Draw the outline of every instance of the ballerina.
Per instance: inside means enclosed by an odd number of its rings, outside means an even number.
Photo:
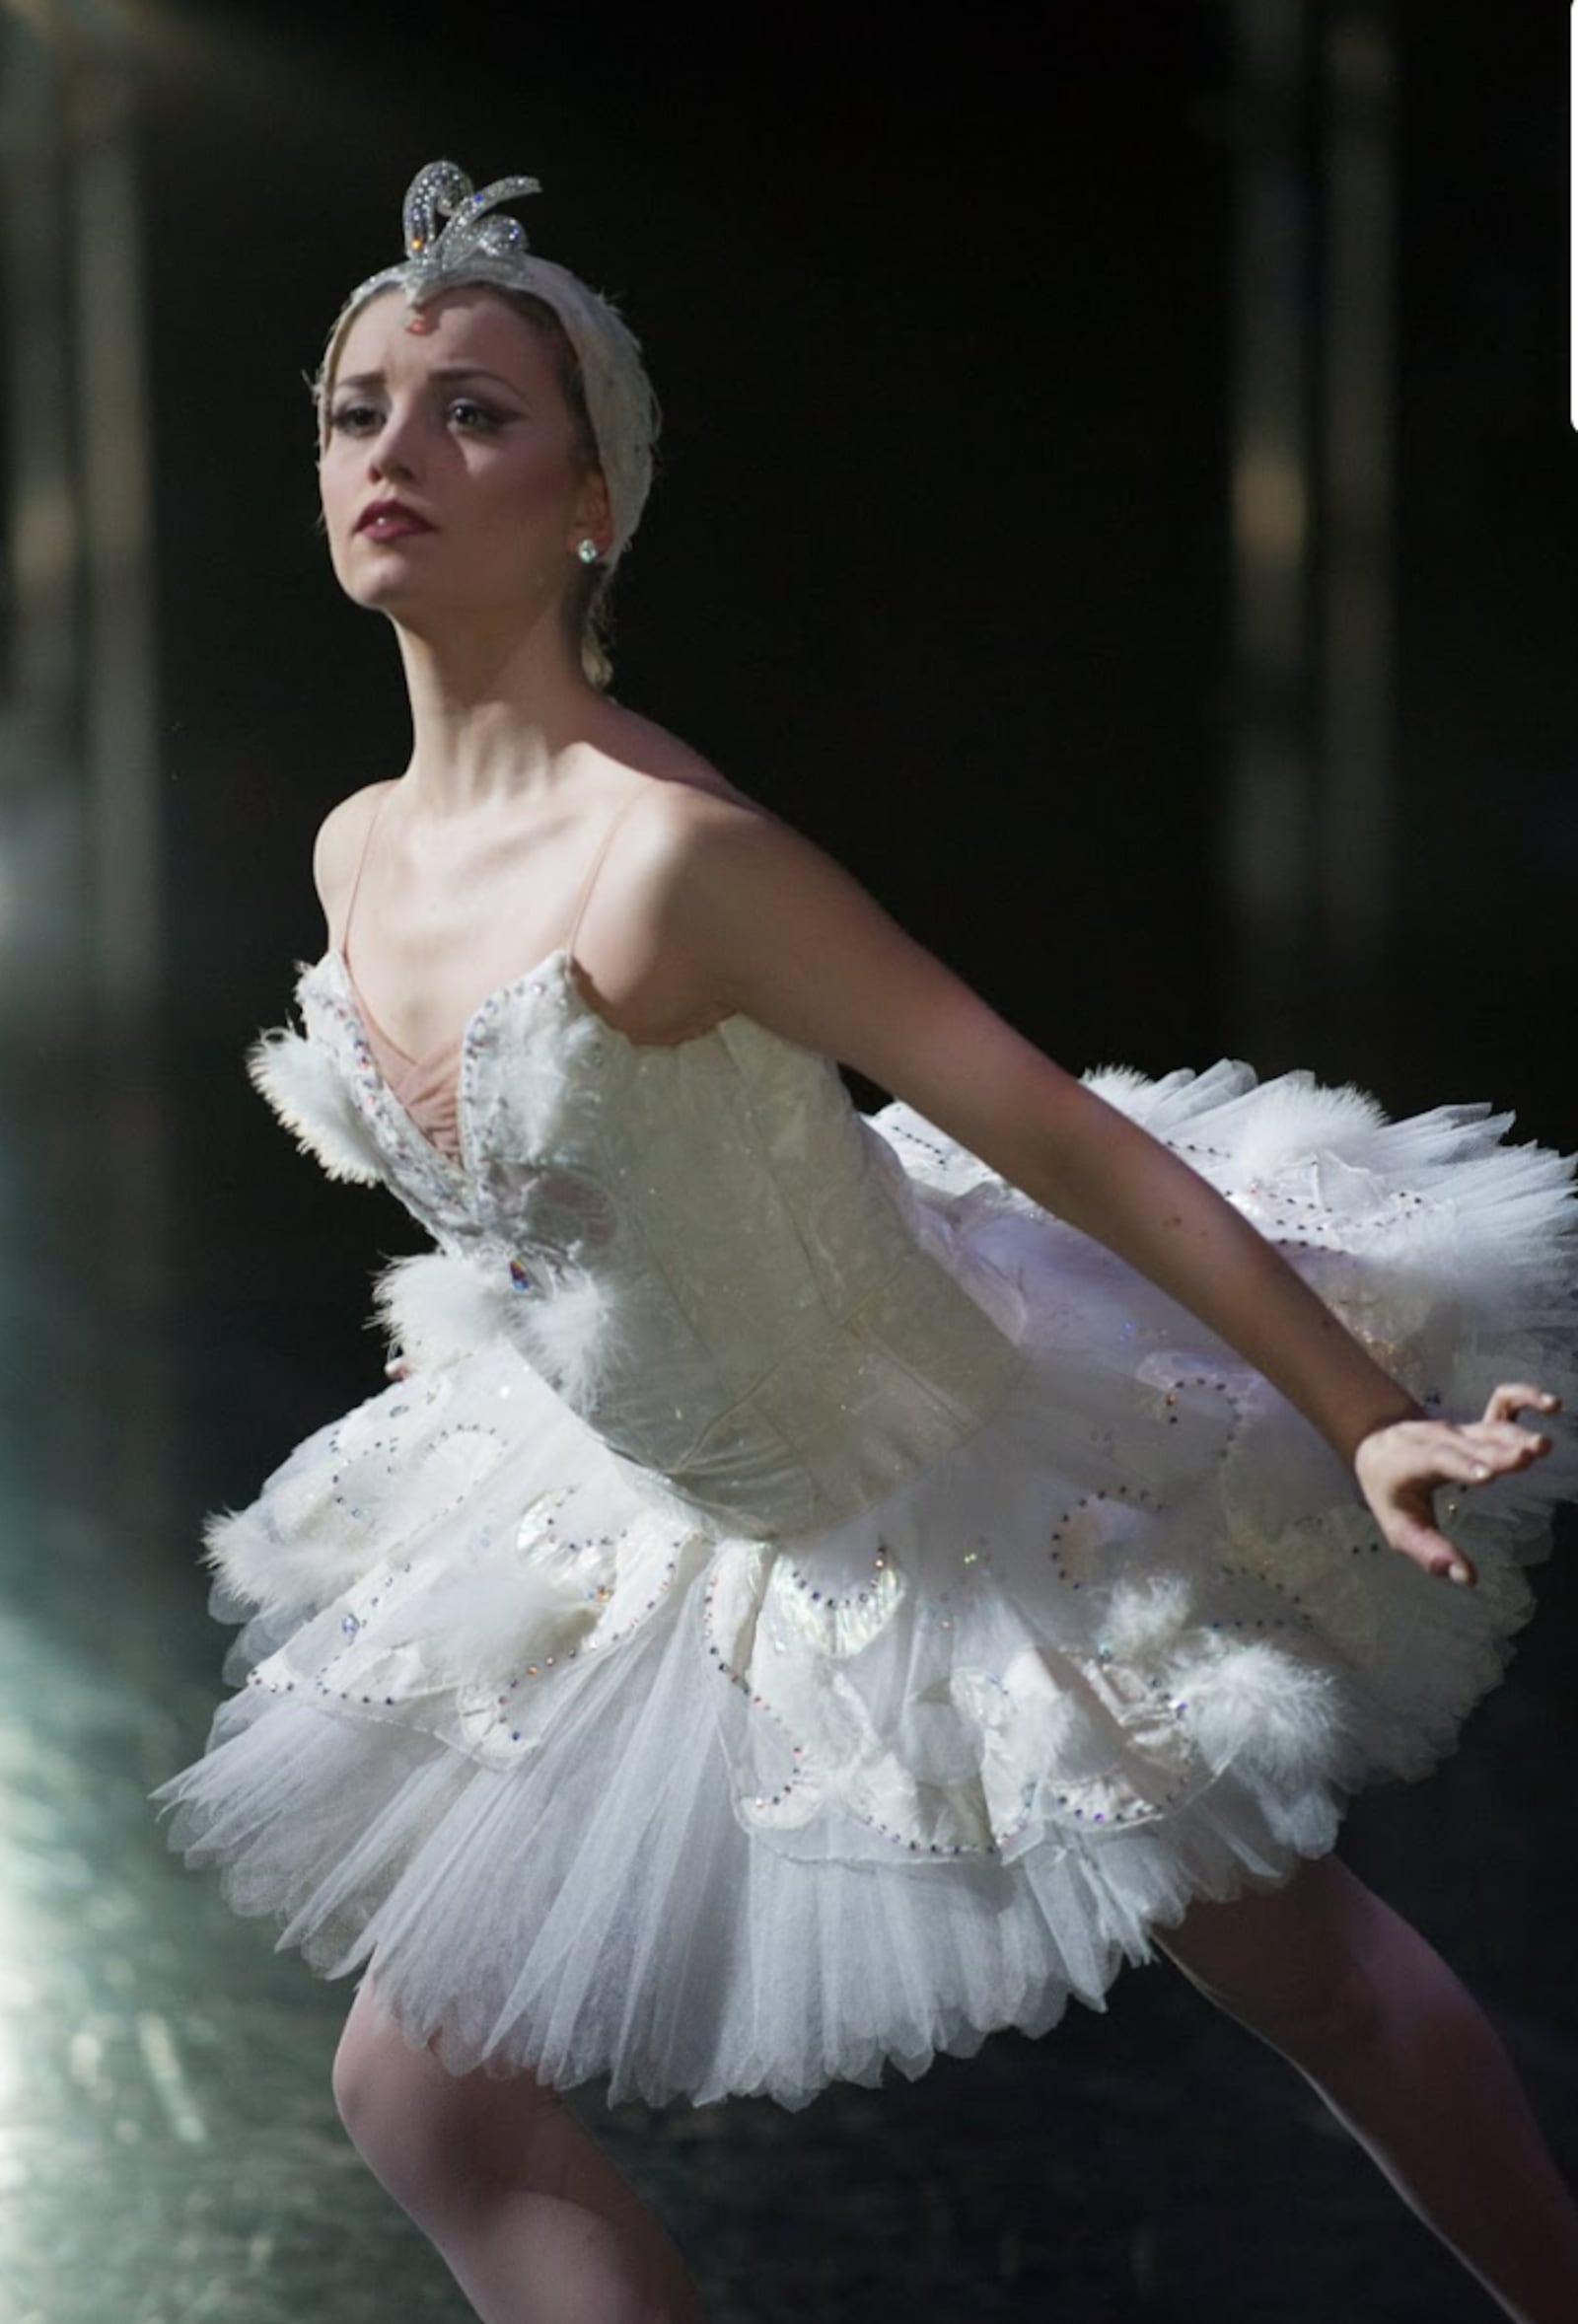
[[[394,626],[412,708],[410,763],[332,809],[314,855],[329,946],[297,986],[304,1030],[265,1035],[251,1059],[260,1089],[332,1176],[391,1186],[436,1242],[378,1285],[394,1349],[387,1388],[296,1448],[253,1503],[211,1524],[214,1613],[241,1626],[206,1753],[158,1788],[173,1842],[329,1977],[363,1969],[333,2068],[340,2116],[371,2170],[431,2238],[485,2324],[698,2318],[701,2301],[676,2246],[559,2098],[593,2074],[655,2103],[757,2091],[797,2107],[833,2079],[912,2073],[1009,2024],[1037,2034],[1156,1952],[1293,2064],[1507,2317],[1549,2324],[1578,2313],[1578,2216],[1497,2035],[1446,1963],[1332,1852],[1344,1793],[1434,1765],[1504,1664],[1557,1502],[1578,1494],[1578,1453],[1555,1421],[1575,1378],[1572,1160],[1500,1142],[1509,1118],[1459,1105],[1392,1125],[1366,1094],[1225,1063],[1204,1074],[1068,1073],[1027,1043],[821,850],[608,690],[605,593],[646,501],[658,416],[636,343],[610,303],[535,253],[499,204],[536,188],[431,165],[406,196],[406,258],[357,288],[335,325],[320,377],[322,505],[339,583]],[[835,1059],[896,1094],[868,1121],[849,1104]]]

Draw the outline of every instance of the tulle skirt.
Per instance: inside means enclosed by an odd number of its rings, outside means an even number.
[[[762,2093],[795,2108],[831,2080],[921,2073],[938,2051],[969,2054],[992,2029],[1049,2030],[1072,1997],[1097,2009],[1123,1961],[1142,1962],[1193,1900],[1278,1882],[1332,1846],[1346,1797],[1366,1782],[1426,1774],[1507,1663],[1558,1501],[1578,1497],[1578,1300],[1571,1158],[1503,1140],[1511,1118],[1457,1105],[1392,1125],[1363,1093],[1226,1064],[1154,1082],[1117,1067],[1086,1079],[1220,1186],[1432,1412],[1476,1418],[1497,1380],[1529,1379],[1564,1397],[1545,1459],[1436,1502],[1440,1523],[1476,1563],[1477,1586],[1454,1588],[1387,1548],[1343,1464],[1267,1382],[1123,1261],[1036,1206],[901,1105],[873,1118],[907,1169],[931,1246],[990,1306],[1028,1360],[1006,1400],[976,1433],[837,1529],[790,1540],[730,1530],[613,1456],[498,1337],[417,1343],[414,1372],[300,1445],[251,1505],[210,1527],[214,1615],[241,1625],[205,1754],[155,1791],[175,1846],[327,1978],[367,1968],[389,2017],[454,2070],[532,2071],[561,2088],[607,2074],[610,2101]]]

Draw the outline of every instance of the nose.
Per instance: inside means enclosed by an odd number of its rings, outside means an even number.
[[[367,449],[368,470],[371,475],[378,477],[412,474],[418,462],[417,415],[410,407],[392,404],[383,424],[369,439]]]

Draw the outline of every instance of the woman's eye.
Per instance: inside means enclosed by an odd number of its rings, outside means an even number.
[[[470,398],[455,398],[445,407],[446,418],[465,432],[492,432],[502,425],[505,415]],[[344,404],[331,411],[329,424],[332,431],[353,436],[365,436],[376,432],[384,423],[384,414],[380,408],[365,402]]]

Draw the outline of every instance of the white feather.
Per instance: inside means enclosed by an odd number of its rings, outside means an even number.
[[[611,1366],[620,1342],[617,1296],[606,1277],[584,1271],[562,1275],[540,1292],[518,1294],[510,1319],[512,1337],[532,1364],[575,1411],[592,1407]]]
[[[1236,1163],[1253,1177],[1264,1178],[1306,1162],[1318,1152],[1330,1152],[1351,1163],[1362,1165],[1372,1149],[1374,1132],[1386,1126],[1386,1115],[1378,1101],[1355,1085],[1322,1086],[1297,1071],[1258,1089],[1233,1141]]]
[[[520,1553],[510,1565],[491,1564],[483,1575],[469,1568],[452,1569],[421,1602],[421,1637],[423,1656],[446,1683],[464,1687],[498,1687],[575,1646],[603,1611],[585,1578],[536,1562]]]
[[[373,1542],[348,1534],[337,1543],[321,1529],[286,1531],[277,1536],[251,1508],[210,1517],[204,1526],[204,1563],[223,1579],[230,1590],[249,1607],[305,1621],[360,1579],[374,1561]]]
[[[1151,1663],[1175,1641],[1189,1616],[1192,1593],[1188,1581],[1182,1575],[1157,1574],[1143,1584],[1119,1583],[1113,1588],[1101,1630],[1120,1662]]]
[[[246,1053],[249,1076],[304,1151],[313,1153],[331,1179],[374,1184],[384,1175],[379,1148],[330,1057],[319,1047],[287,1027],[262,1033]]]
[[[1127,1112],[1133,1110],[1135,1100],[1153,1087],[1152,1080],[1137,1068],[1126,1064],[1115,1063],[1088,1069],[1081,1077],[1084,1085],[1106,1101]]]
[[[1237,1761],[1278,1785],[1294,1787],[1317,1779],[1332,1763],[1338,1739],[1336,1688],[1330,1674],[1308,1665],[1262,1641],[1251,1641],[1171,1670],[1175,1701],[1184,1703],[1187,1728],[1209,1765],[1219,1773]]]
[[[440,1366],[463,1358],[490,1341],[504,1336],[547,1384],[577,1412],[594,1404],[618,1348],[617,1297],[606,1277],[581,1270],[552,1272],[535,1256],[528,1264],[534,1289],[517,1289],[501,1264],[496,1281],[463,1259],[439,1252],[401,1259],[386,1269],[375,1283],[375,1299],[394,1344],[416,1367]]]
[[[505,1275],[496,1284],[463,1259],[439,1251],[400,1259],[386,1267],[374,1283],[374,1300],[394,1347],[416,1367],[440,1366],[464,1358],[484,1344],[505,1334],[511,1319],[511,1302],[520,1299]]]

